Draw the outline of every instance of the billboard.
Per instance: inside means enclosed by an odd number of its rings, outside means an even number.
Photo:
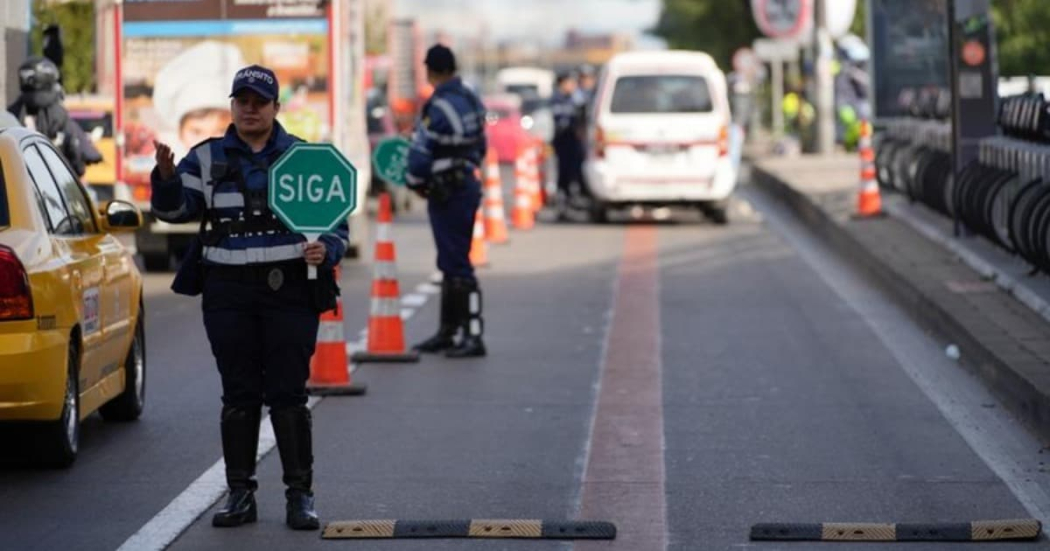
[[[876,117],[907,116],[912,101],[930,90],[948,89],[950,72],[949,53],[947,0],[869,0],[869,34],[873,80],[873,106]]]
[[[123,0],[121,75],[124,178],[128,183],[146,183],[153,166],[153,139],[168,143],[179,159],[195,144],[207,138],[222,135],[230,121],[228,96],[234,73],[245,65],[260,64],[272,69],[279,79],[281,109],[278,118],[288,131],[308,141],[328,141],[331,137],[331,63],[329,19],[316,0]]]

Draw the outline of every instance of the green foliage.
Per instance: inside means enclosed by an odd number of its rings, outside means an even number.
[[[704,51],[711,55],[721,67],[727,70],[731,67],[731,56],[737,48],[750,45],[753,40],[761,36],[752,18],[749,0],[664,0],[662,10],[657,23],[649,32],[664,39],[671,48],[693,49]]]
[[[62,3],[50,2],[46,0],[33,0],[32,10],[33,24],[31,31],[31,51],[37,55],[42,55],[43,29],[51,24],[56,24],[60,27],[64,49],[62,72],[63,86],[68,93],[94,91],[96,87],[94,54],[95,50],[94,37],[95,14],[92,1],[73,1]]]
[[[999,69],[1001,76],[1050,75],[1050,4],[1045,0],[993,0],[993,15],[997,40]]]

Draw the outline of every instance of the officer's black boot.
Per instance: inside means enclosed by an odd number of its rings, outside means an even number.
[[[291,528],[297,530],[317,530],[319,526],[319,519],[314,507],[314,499],[312,491],[312,449],[311,416],[310,411],[303,405],[271,410],[270,415],[284,472],[283,480],[287,487],[286,494],[286,524]]]
[[[257,485],[255,478],[256,456],[258,443],[261,407],[242,407],[224,406],[222,411],[221,432],[229,495],[224,507],[213,516],[212,525],[218,527],[233,527],[257,521],[257,510],[254,495]]]
[[[450,283],[447,279],[442,281],[441,290],[440,323],[437,333],[423,342],[416,344],[413,348],[419,352],[430,353],[439,352],[451,348],[455,345],[454,338],[458,329],[457,321],[454,314],[454,306],[451,295]]]
[[[462,330],[462,337],[457,345],[446,352],[446,357],[453,358],[484,357],[487,352],[482,340],[483,328],[481,291],[474,280],[458,279],[451,280],[450,289],[453,300],[455,317],[459,326]]]

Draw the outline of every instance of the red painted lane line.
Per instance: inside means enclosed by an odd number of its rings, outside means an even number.
[[[658,551],[665,549],[667,540],[665,485],[657,240],[657,230],[653,227],[635,227],[628,229],[615,292],[613,313],[600,378],[598,398],[583,481],[580,519],[612,520],[619,527],[615,542],[577,542],[575,549]]]

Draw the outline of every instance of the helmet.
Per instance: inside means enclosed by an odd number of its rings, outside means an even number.
[[[31,56],[18,69],[20,89],[23,93],[41,92],[54,90],[59,80],[59,69],[51,60],[38,56]]]

